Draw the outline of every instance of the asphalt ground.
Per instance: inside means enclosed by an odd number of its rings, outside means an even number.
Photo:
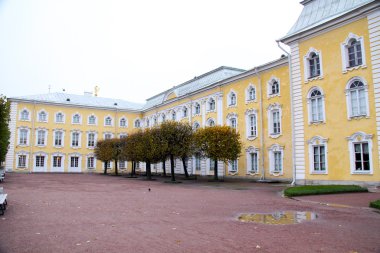
[[[368,207],[368,202],[380,198],[380,193],[361,193],[302,197],[291,199],[282,197],[281,192],[286,186],[279,184],[240,182],[229,182],[219,183],[191,180],[176,184],[163,183],[163,178],[152,181],[94,174],[22,174],[8,173],[4,182],[0,184],[8,195],[8,207],[4,215],[0,217],[0,252],[34,252],[38,253],[51,252],[220,252],[340,252],[350,253],[380,252],[380,213]],[[242,222],[237,219],[242,213],[271,213],[278,211],[310,211],[316,213],[317,219],[289,225],[273,225],[250,222]]]

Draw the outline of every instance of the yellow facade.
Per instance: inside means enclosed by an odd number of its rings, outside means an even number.
[[[93,149],[86,146],[88,132],[97,134],[97,140],[104,138],[107,132],[116,137],[169,120],[188,122],[195,128],[216,125],[230,125],[240,133],[243,146],[242,154],[237,161],[217,164],[221,175],[248,179],[292,181],[298,183],[341,183],[380,184],[379,162],[380,98],[380,6],[378,2],[369,0],[362,5],[352,0],[351,5],[339,5],[333,19],[317,6],[320,0],[302,1],[304,9],[297,22],[285,37],[279,40],[290,47],[289,55],[247,71],[226,67],[221,67],[172,88],[148,99],[146,104],[129,108],[121,106],[112,107],[112,99],[107,99],[110,105],[100,106],[84,104],[56,103],[55,99],[47,100],[22,98],[11,98],[11,147],[7,157],[7,169],[11,171],[37,171],[35,156],[43,153],[48,157],[44,172],[54,171],[52,163],[53,155],[59,153],[65,157],[63,172],[78,172],[102,171],[103,164],[98,161],[94,169],[89,169],[86,158],[93,155]],[[207,176],[213,173],[209,160],[193,157],[187,162],[190,173]],[[47,130],[47,142],[43,147],[36,145],[38,128]],[[64,144],[61,148],[54,145],[54,132],[60,128],[64,133]],[[29,145],[19,145],[19,129],[29,129]],[[81,133],[81,147],[72,147],[72,134],[75,130]],[[80,170],[76,171],[71,168],[71,156],[80,156]],[[25,168],[20,168],[18,154],[25,154],[29,157]],[[20,120],[20,114],[25,107],[31,114],[30,121]],[[65,123],[56,123],[53,116],[60,111],[65,115]],[[46,111],[48,118],[47,122],[38,122],[38,113],[42,110]],[[72,124],[72,116],[78,112],[82,118],[81,124]],[[97,119],[97,125],[88,125],[88,117],[93,114]],[[176,163],[176,173],[183,173],[182,165],[179,159]],[[105,126],[105,120],[108,115],[112,118],[112,126]],[[154,164],[153,171],[162,171],[162,164]],[[120,120],[125,117],[127,124],[124,128],[120,126]],[[327,1],[325,8],[330,8],[334,3]],[[97,97],[91,97],[92,101],[97,102]],[[145,169],[142,162],[140,168]]]

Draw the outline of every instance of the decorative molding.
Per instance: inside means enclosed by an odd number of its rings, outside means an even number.
[[[319,51],[312,47],[310,47],[308,51],[304,56],[303,58],[304,62],[304,82],[307,83],[317,80],[322,80],[323,78],[323,62],[322,53],[320,49]],[[319,57],[320,75],[311,77],[310,72],[310,66],[309,59],[310,61],[310,56],[313,52],[315,54]]]
[[[349,71],[356,70],[360,68],[366,68],[366,56],[364,44],[364,38],[363,36],[359,36],[355,34],[351,33],[349,33],[349,34],[345,40],[345,41],[341,43],[341,47],[342,67],[342,73],[346,73]],[[349,66],[348,49],[349,43],[354,39],[361,43],[362,64],[360,65],[355,66],[351,67]]]

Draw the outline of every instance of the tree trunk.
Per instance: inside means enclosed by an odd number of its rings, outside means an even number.
[[[165,157],[162,161],[163,175],[164,176],[166,177],[166,159]]]
[[[108,174],[107,173],[107,169],[109,169],[107,167],[108,163],[106,160],[104,163],[104,175]]]
[[[115,175],[118,175],[118,160],[115,159],[114,161],[115,163]]]
[[[182,161],[185,175],[186,178],[189,178],[189,174],[187,170],[187,163],[186,159],[187,161],[186,157],[182,157]]]
[[[218,181],[216,180],[218,180],[218,165],[217,167],[218,163],[217,165],[218,162],[216,158],[214,161],[214,180]]]
[[[171,181],[175,181],[174,168],[174,157],[171,153],[170,157],[171,169]]]
[[[131,176],[134,176],[135,174],[136,165],[135,161],[132,161],[132,165]]]
[[[152,179],[151,172],[151,165],[150,161],[147,161],[146,164],[146,175],[148,180],[151,180]]]

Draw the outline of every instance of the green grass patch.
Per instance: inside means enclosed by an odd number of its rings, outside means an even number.
[[[360,186],[354,185],[310,185],[308,186],[300,186],[290,187],[284,190],[284,195],[288,197],[300,196],[309,195],[333,194],[340,193],[361,192],[368,192],[368,189]]]
[[[371,201],[369,206],[373,208],[379,209],[380,211],[380,199],[372,202]]]

